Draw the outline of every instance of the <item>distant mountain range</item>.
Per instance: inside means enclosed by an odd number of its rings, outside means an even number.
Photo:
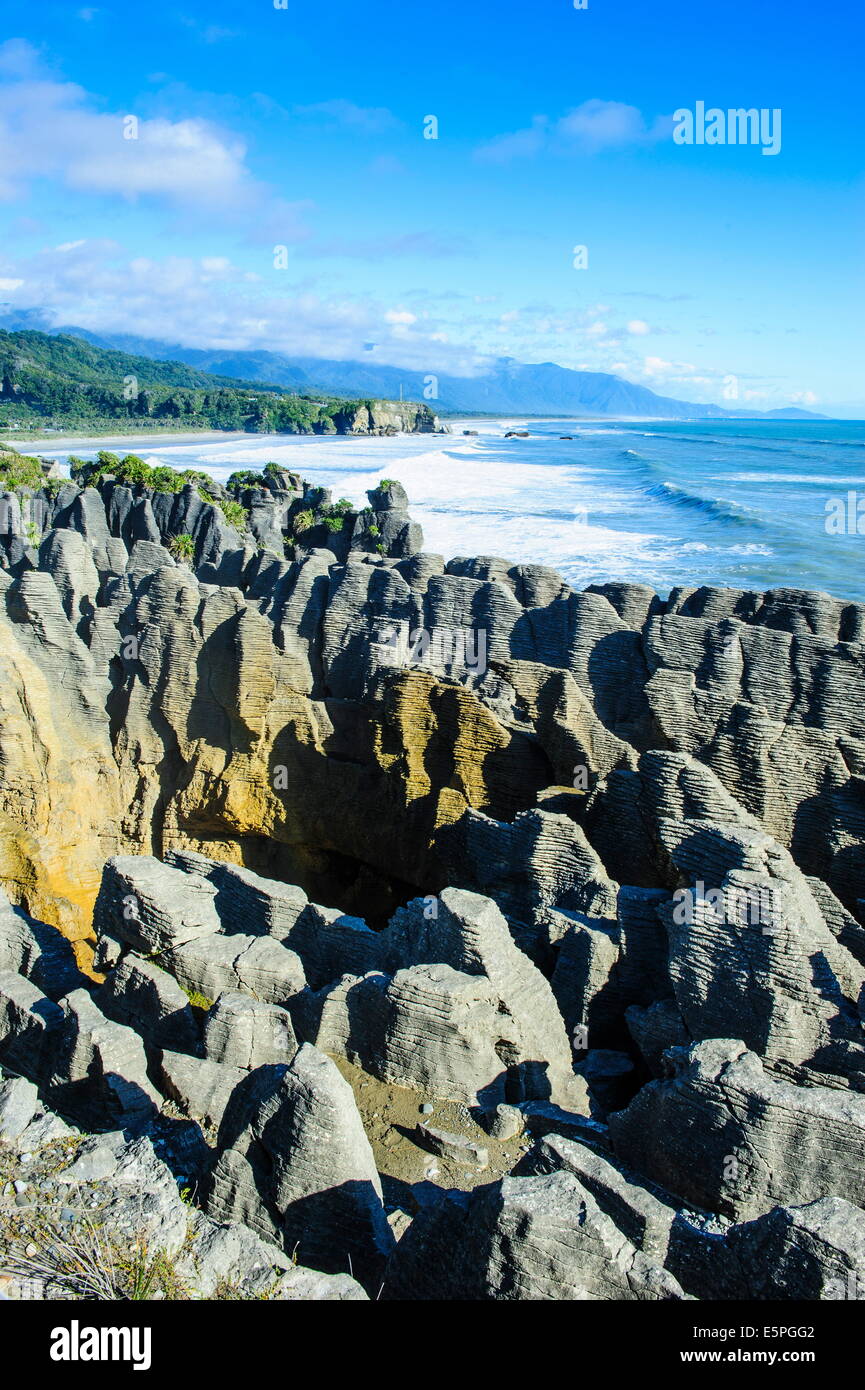
[[[95,334],[76,326],[47,328],[46,315],[37,309],[0,316],[2,328],[69,334],[101,347],[165,362],[180,363],[220,377],[276,386],[294,392],[348,397],[426,401],[439,413],[467,414],[634,417],[639,418],[719,418],[822,419],[827,417],[793,407],[765,412],[694,403],[667,397],[608,373],[571,370],[553,363],[523,364],[507,358],[485,373],[474,377],[439,375],[433,379],[424,372],[365,361],[342,361],[309,357],[294,357],[267,351],[233,351],[190,348],[126,334]]]

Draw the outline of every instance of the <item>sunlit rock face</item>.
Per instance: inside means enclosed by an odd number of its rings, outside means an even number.
[[[556,913],[615,919],[619,884],[671,892],[683,877],[662,827],[667,820],[735,823],[769,835],[832,904],[833,931],[854,934],[865,888],[865,610],[823,595],[783,589],[762,595],[715,589],[676,591],[664,602],[640,585],[615,584],[575,593],[554,571],[488,557],[450,561],[425,553],[398,483],[371,490],[369,511],[352,516],[327,549],[294,534],[292,516],[320,495],[286,475],[264,490],[243,492],[252,529],[242,533],[190,486],[168,498],[104,481],[82,490],[68,483],[49,501],[39,549],[4,535],[0,576],[0,879],[12,898],[74,938],[87,936],[103,863],[116,853],[200,852],[303,886],[316,900],[382,924],[400,902],[453,885],[488,894],[500,905],[522,947],[541,960],[568,927]],[[180,535],[193,537],[189,566],[169,552]]]

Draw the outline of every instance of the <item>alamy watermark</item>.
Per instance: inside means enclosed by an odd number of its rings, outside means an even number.
[[[50,1360],[57,1362],[107,1362],[131,1362],[134,1371],[148,1370],[152,1362],[152,1329],[126,1326],[82,1326],[78,1319],[73,1319],[68,1326],[57,1326],[51,1331]]]
[[[865,494],[860,494],[855,491],[850,491],[843,497],[831,497],[825,503],[825,529],[828,535],[856,535],[865,536]]]
[[[682,107],[674,112],[673,141],[680,145],[743,145],[762,146],[762,155],[777,155],[782,149],[782,112],[780,108],[741,108],[724,110],[716,107],[706,107],[705,101],[696,101],[694,110]]]
[[[377,650],[380,664],[393,667],[426,666],[437,669],[454,668],[463,669],[474,675],[484,675],[487,669],[487,631],[483,629],[434,626],[430,629],[422,627],[411,629],[406,621],[398,624],[387,624],[378,629],[372,644]]]
[[[673,921],[678,925],[692,925],[696,922],[760,927],[763,935],[773,935],[777,928],[779,917],[773,889],[765,884],[746,885],[729,883],[720,888],[708,888],[700,879],[690,888],[676,890],[673,895]]]

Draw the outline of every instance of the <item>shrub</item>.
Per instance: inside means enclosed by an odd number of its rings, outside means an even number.
[[[248,521],[248,514],[245,508],[239,503],[231,499],[218,498],[212,499],[220,508],[229,524],[242,533],[247,529]]]
[[[44,477],[39,459],[16,454],[10,456],[0,455],[0,490],[12,491],[22,487],[38,489],[44,485]]]
[[[153,471],[149,465],[138,456],[130,454],[123,457],[115,474],[120,481],[128,485],[144,484],[148,485]]]
[[[379,484],[380,489],[387,490],[396,484],[397,480],[393,479],[382,479]]]
[[[248,487],[261,487],[263,484],[263,474],[250,470],[239,470],[232,473],[227,480],[226,486],[229,490],[242,489]]]
[[[324,519],[325,526],[333,533],[341,532],[344,528],[344,519],[340,516],[329,516]]]
[[[51,1222],[27,1232],[27,1243],[20,1239],[14,1248],[4,1252],[3,1271],[17,1277],[42,1280],[66,1299],[94,1301],[141,1301],[153,1298],[189,1299],[189,1292],[179,1278],[169,1257],[162,1251],[149,1252],[145,1239],[120,1242],[115,1234],[106,1232],[90,1215],[82,1214],[74,1224],[69,1226]]]
[[[315,524],[314,512],[310,509],[306,509],[296,514],[293,521],[293,534],[297,536],[311,529]]]
[[[170,539],[168,549],[173,558],[185,563],[191,562],[194,556],[195,544],[192,536],[187,533],[183,533]]]
[[[184,476],[169,466],[159,466],[151,470],[150,476],[146,484],[158,493],[176,493],[183,489],[184,483]]]
[[[187,995],[190,1004],[193,1009],[199,1009],[205,1012],[209,1011],[213,1006],[214,1001],[194,990],[183,990]]]

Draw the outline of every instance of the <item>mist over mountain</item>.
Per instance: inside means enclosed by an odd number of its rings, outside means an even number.
[[[573,370],[551,362],[527,364],[504,358],[487,372],[471,377],[437,374],[362,360],[339,360],[287,355],[263,350],[196,349],[130,334],[96,334],[77,326],[49,327],[43,310],[29,310],[0,317],[0,327],[69,334],[99,346],[162,361],[181,362],[210,374],[272,385],[298,392],[369,398],[427,401],[438,413],[657,418],[748,418],[815,419],[826,417],[794,407],[764,412],[673,399],[608,373]]]

